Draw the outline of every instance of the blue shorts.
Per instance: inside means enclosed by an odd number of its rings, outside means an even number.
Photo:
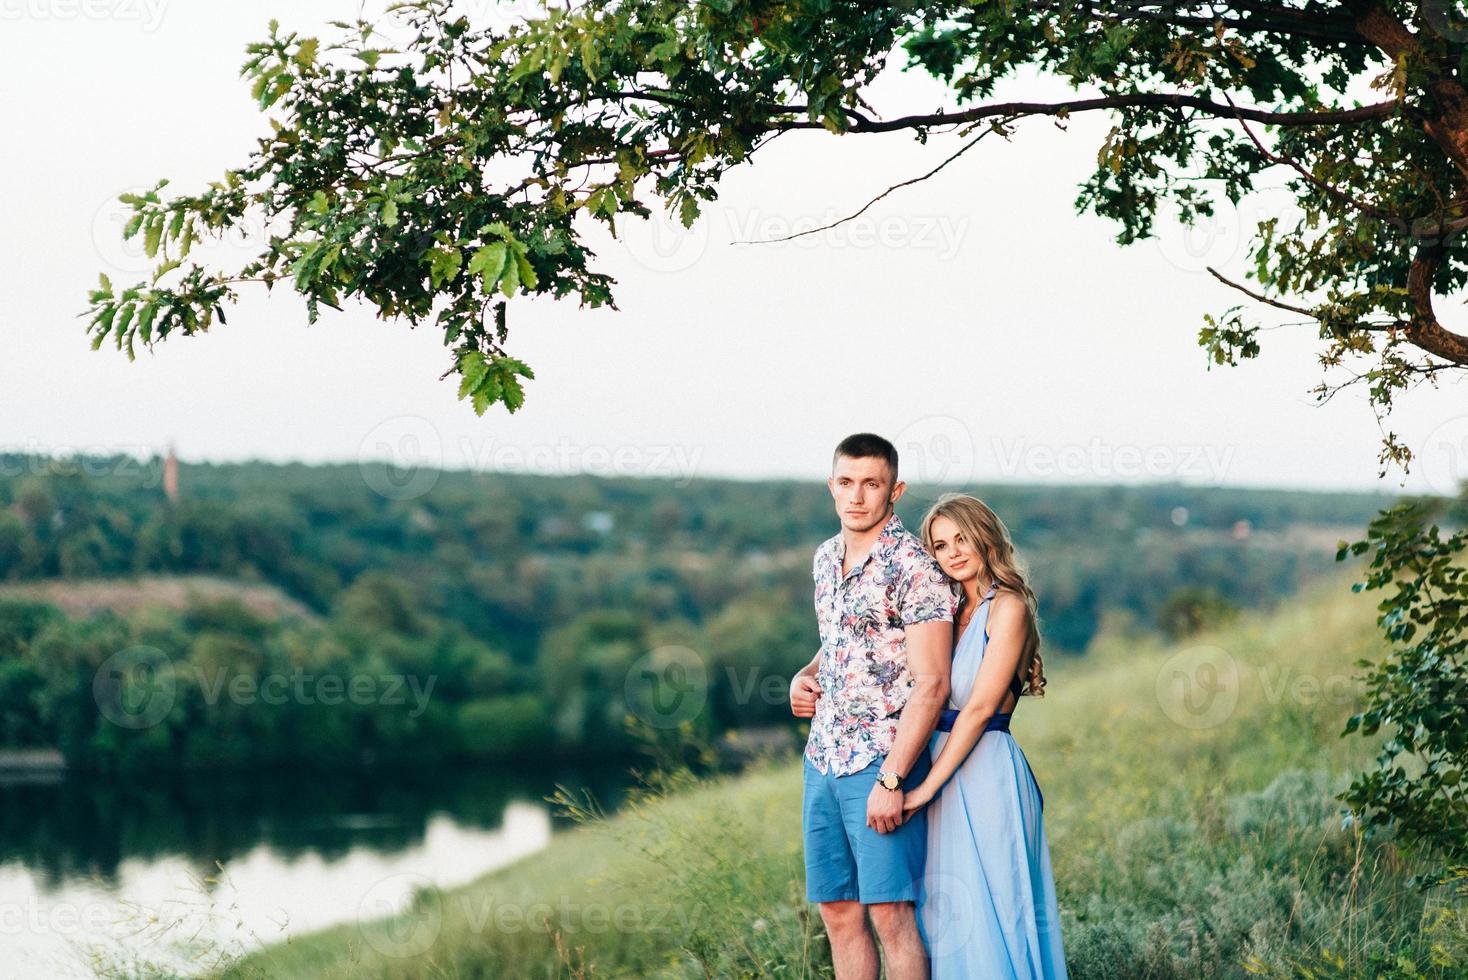
[[[807,901],[816,903],[856,899],[863,904],[899,901],[916,901],[926,862],[927,822],[925,809],[916,812],[894,830],[884,834],[866,825],[868,799],[884,760],[879,758],[860,771],[841,776],[820,773],[806,756],[805,760],[802,811]],[[904,781],[904,787],[917,787],[932,766],[928,747],[924,747]]]

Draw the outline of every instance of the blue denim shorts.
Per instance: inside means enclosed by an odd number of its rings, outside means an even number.
[[[884,760],[879,758],[860,771],[841,776],[822,773],[805,757],[802,812],[807,901],[815,903],[856,899],[864,904],[898,901],[916,901],[925,869],[927,838],[926,810],[917,811],[889,834],[880,833],[866,824],[867,802]],[[926,775],[932,763],[928,748],[923,748],[903,783],[914,788]]]

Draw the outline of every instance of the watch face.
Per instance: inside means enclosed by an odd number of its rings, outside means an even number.
[[[881,781],[884,787],[890,790],[896,790],[900,784],[900,779],[894,774],[888,774],[883,776]]]

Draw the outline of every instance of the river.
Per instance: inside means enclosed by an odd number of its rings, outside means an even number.
[[[61,772],[0,777],[0,976],[8,980],[66,980],[106,974],[143,975],[150,963],[184,974],[199,974],[222,956],[234,955],[330,925],[391,914],[420,886],[453,887],[549,846],[555,833],[573,826],[546,797],[560,784],[578,794],[588,791],[606,810],[616,809],[631,782],[626,765],[546,763],[505,768],[389,770],[333,773],[251,773],[232,776],[135,776],[116,780]]]

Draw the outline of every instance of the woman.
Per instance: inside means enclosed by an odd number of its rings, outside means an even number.
[[[927,805],[928,843],[924,882],[918,898],[919,927],[928,949],[934,978],[981,978],[993,980],[1067,978],[1050,857],[1042,820],[1043,799],[1025,756],[1007,728],[1020,694],[1042,696],[1045,684],[1035,613],[1035,598],[1016,559],[1007,528],[987,505],[970,496],[953,494],[942,497],[926,515],[921,528],[924,545],[964,593],[956,618],[950,701],[929,746],[933,761],[928,776],[904,798],[904,811],[911,817]]]

